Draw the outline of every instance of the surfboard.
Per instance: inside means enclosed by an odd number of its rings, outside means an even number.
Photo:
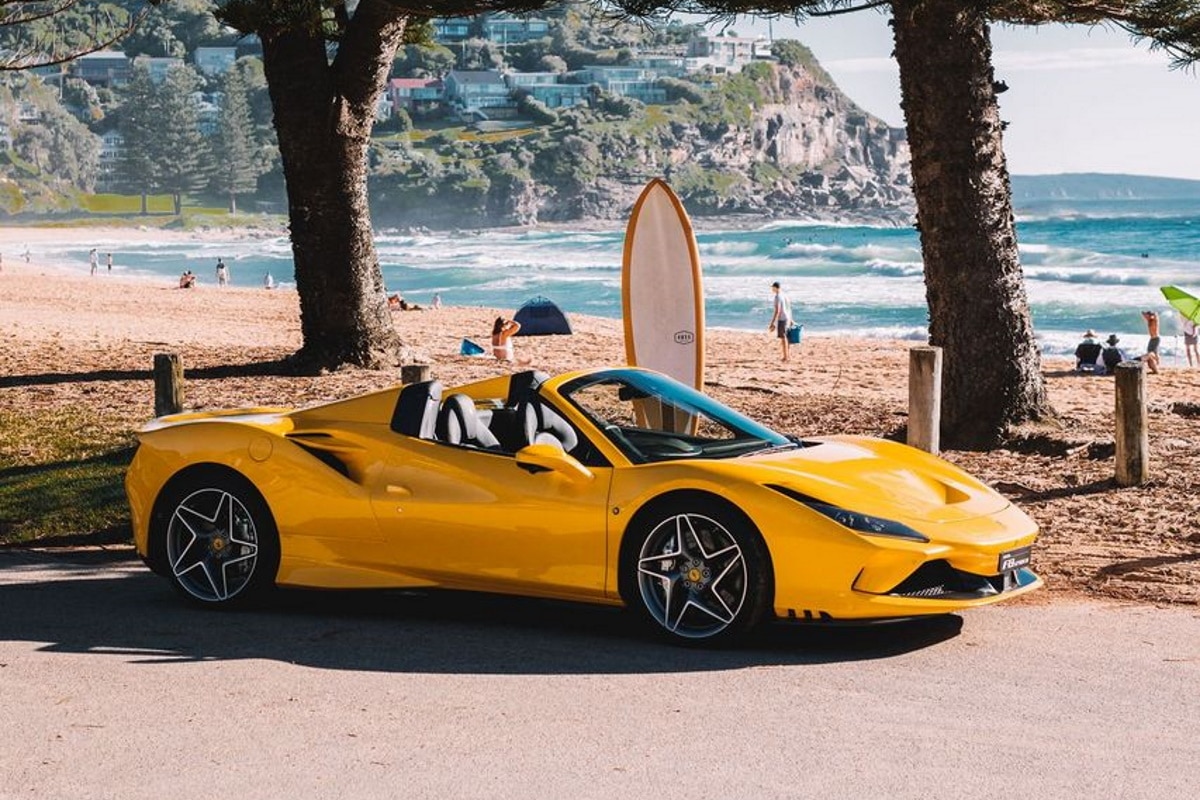
[[[662,179],[652,179],[644,189],[632,209],[625,236],[622,272],[622,302],[627,364],[661,372],[699,390],[704,386],[704,302],[699,254],[691,222],[680,200]],[[666,425],[670,430],[685,430],[682,426]]]

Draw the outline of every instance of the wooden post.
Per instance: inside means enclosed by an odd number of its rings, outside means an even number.
[[[178,354],[168,354],[160,353],[154,355],[153,366],[155,389],[155,416],[180,413],[183,409],[184,399],[184,377],[182,359]]]
[[[402,384],[418,383],[430,380],[431,376],[431,368],[429,364],[410,364],[401,366],[401,380]]]
[[[907,444],[937,455],[940,451],[940,424],[942,377],[942,347],[920,346],[910,348],[909,393],[909,405],[907,435]]]
[[[1121,486],[1140,485],[1149,479],[1149,451],[1144,371],[1142,362],[1126,361],[1117,365],[1115,371],[1115,476],[1117,484]]]

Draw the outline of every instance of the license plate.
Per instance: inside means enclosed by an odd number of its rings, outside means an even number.
[[[1000,553],[998,565],[998,571],[1002,573],[1011,571],[1031,565],[1031,556],[1032,548],[1030,545],[1020,548]]]

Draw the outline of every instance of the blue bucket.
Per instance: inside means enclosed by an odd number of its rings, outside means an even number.
[[[791,344],[798,344],[801,342],[803,331],[803,325],[792,324],[786,331],[787,341]]]

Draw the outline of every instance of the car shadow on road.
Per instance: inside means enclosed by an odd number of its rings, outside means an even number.
[[[878,626],[830,628],[780,624],[767,626],[741,648],[721,650],[683,648],[663,643],[622,610],[589,605],[459,592],[366,591],[352,592],[284,591],[258,610],[225,612],[191,607],[174,594],[165,580],[149,573],[126,551],[94,553],[0,552],[0,641],[37,642],[42,652],[83,653],[125,657],[136,664],[248,659],[268,659],[324,669],[447,674],[624,674],[726,670],[770,665],[809,665],[888,658],[939,644],[958,635],[963,622],[955,615]]]

